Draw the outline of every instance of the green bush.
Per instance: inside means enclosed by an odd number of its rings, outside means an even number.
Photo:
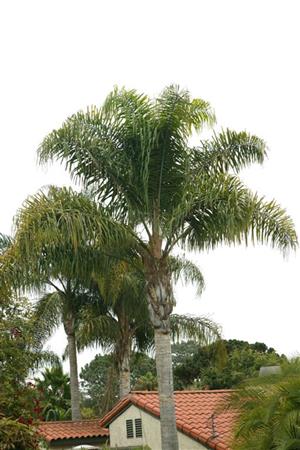
[[[17,421],[5,418],[0,419],[0,434],[1,450],[19,450],[38,449],[38,443],[39,439],[36,429],[28,425],[20,423]]]

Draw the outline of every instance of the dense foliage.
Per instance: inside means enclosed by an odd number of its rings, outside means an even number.
[[[39,438],[35,428],[11,419],[3,418],[0,421],[0,446],[1,450],[30,450],[38,449]]]
[[[70,381],[69,376],[64,373],[61,364],[56,364],[50,368],[46,368],[41,374],[41,378],[35,379],[35,385],[42,398],[43,414],[44,420],[48,421],[51,420],[71,420],[71,404]]]
[[[33,375],[33,371],[43,364],[56,361],[56,357],[53,354],[42,351],[42,347],[38,330],[33,329],[33,310],[30,302],[25,299],[20,299],[16,300],[11,300],[9,304],[1,305],[0,310],[0,383],[1,387],[0,394],[0,410],[4,416],[17,419],[21,417],[25,420],[31,420],[39,417],[39,410],[36,410],[39,396],[32,384],[26,381],[29,375]]]
[[[27,450],[36,448],[37,442],[37,436],[34,424],[43,419],[42,412],[43,411],[41,394],[27,378],[29,375],[33,375],[33,370],[38,368],[43,363],[56,360],[54,355],[43,352],[39,335],[33,327],[33,313],[31,305],[26,299],[10,299],[9,303],[2,303],[0,307],[0,387],[0,434],[1,450]]]
[[[85,365],[81,370],[80,375],[84,396],[83,405],[92,408],[94,416],[99,416],[109,410],[113,404],[117,401],[119,387],[114,355],[110,354],[102,355],[98,354],[90,363]],[[151,382],[151,388],[157,387],[156,373],[155,368],[155,361],[150,357],[145,354],[137,353],[133,353],[131,357],[130,365],[132,369],[131,372],[131,385],[133,389],[147,389],[147,383]]]
[[[236,425],[234,440],[232,446],[234,450],[300,450],[300,363],[299,359],[283,365],[280,374],[262,377],[250,380],[242,386],[232,396],[230,407],[239,410],[239,419]]]
[[[246,379],[257,375],[261,366],[266,366],[280,364],[286,361],[285,355],[280,355],[272,348],[267,347],[264,343],[259,343],[249,344],[248,342],[236,340],[224,340],[204,347],[200,347],[193,342],[182,343],[172,346],[174,366],[174,381],[176,389],[181,389],[189,387],[215,389],[233,388]]]

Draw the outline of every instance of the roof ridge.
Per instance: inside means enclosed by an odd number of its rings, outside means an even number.
[[[191,394],[196,393],[206,393],[204,394],[213,393],[224,393],[237,391],[234,389],[218,389],[212,390],[204,389],[200,389],[198,390],[178,390],[174,391],[174,394],[181,393],[179,394],[187,393]],[[132,395],[137,394],[142,395],[159,394],[158,391],[149,391],[138,390],[134,391],[129,391],[131,392],[127,395]]]
[[[96,422],[100,421],[101,418],[98,418],[94,419],[86,419],[70,420],[52,421],[42,421],[38,424],[40,425],[45,424],[62,424],[66,423],[75,424],[79,422],[85,422],[83,423],[90,422]]]

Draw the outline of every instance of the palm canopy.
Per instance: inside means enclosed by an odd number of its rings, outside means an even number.
[[[59,188],[51,186],[26,199],[15,218],[15,232],[13,238],[9,239],[10,244],[2,254],[1,271],[4,279],[16,288],[28,288],[40,290],[52,280],[76,279],[78,285],[91,278],[91,274],[108,267],[110,259],[105,253],[102,246],[102,236],[104,241],[108,241],[107,232],[112,240],[113,239],[120,252],[125,239],[130,239],[129,235],[120,224],[115,224],[105,211],[85,195],[66,188]]]
[[[115,89],[100,108],[94,107],[71,116],[60,129],[54,131],[45,138],[39,150],[40,162],[56,159],[63,161],[73,176],[93,190],[102,205],[110,206],[115,216],[124,219],[132,225],[143,224],[150,240],[154,233],[159,233],[160,238],[165,240],[165,252],[169,252],[176,243],[193,248],[210,248],[224,242],[239,242],[250,237],[255,241],[268,242],[284,249],[295,246],[297,241],[292,222],[285,212],[274,202],[267,202],[250,192],[235,175],[243,168],[254,162],[262,163],[266,154],[266,145],[262,140],[245,132],[226,130],[214,134],[210,140],[201,141],[199,147],[190,147],[189,140],[193,131],[200,132],[204,125],[211,126],[215,120],[214,114],[209,104],[201,99],[191,99],[189,93],[171,85],[158,98],[153,100],[133,90]]]
[[[112,350],[117,342],[123,342],[125,338],[124,334],[128,333],[133,347],[138,351],[144,351],[152,349],[154,344],[154,335],[150,320],[147,299],[147,292],[146,281],[142,270],[120,261],[111,266],[110,272],[105,274],[98,273],[95,279],[99,290],[99,298],[104,302],[90,302],[82,312],[77,334],[78,346],[80,350],[90,346],[98,345],[107,350]],[[186,315],[172,314],[171,319],[171,329],[173,341],[184,339],[194,339],[203,345],[221,338],[221,331],[219,326],[209,318]],[[175,282],[182,278],[185,283],[196,284],[199,295],[205,286],[202,273],[192,262],[184,258],[176,257],[170,257],[170,269]]]

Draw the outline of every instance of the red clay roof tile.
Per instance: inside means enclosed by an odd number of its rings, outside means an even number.
[[[101,427],[99,423],[99,419],[94,419],[93,420],[71,421],[42,422],[39,426],[39,432],[49,443],[56,440],[67,439],[85,438],[96,437],[102,437],[109,436],[109,430]]]
[[[236,414],[231,411],[222,411],[222,405],[229,397],[232,391],[228,390],[204,390],[202,391],[179,391],[175,392],[175,406],[176,410],[177,426],[182,432],[215,450],[230,450],[229,444],[231,439],[231,434]],[[100,420],[100,426],[107,426],[125,409],[132,404],[137,406],[154,415],[159,417],[159,400],[157,391],[133,391],[125,398],[116,404],[114,408]]]

